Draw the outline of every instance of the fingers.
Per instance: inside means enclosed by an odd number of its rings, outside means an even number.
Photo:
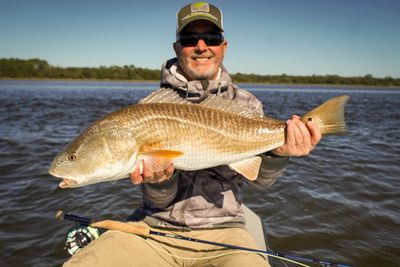
[[[143,160],[143,169],[142,176],[144,179],[144,180],[153,178],[154,177],[154,173],[151,171],[147,165],[145,160]]]
[[[295,156],[301,156],[306,155],[309,153],[310,141],[310,135],[307,128],[301,120],[300,117],[294,115],[291,120],[292,130],[294,134],[294,142],[289,145],[290,150],[288,152],[290,155]]]
[[[172,176],[175,170],[174,166],[172,163],[164,172],[165,174],[168,178]]]
[[[310,140],[310,134],[307,128],[299,116],[295,115],[293,115],[291,120],[292,126],[294,132],[294,136],[295,144],[296,146],[310,143],[309,138]]]
[[[321,134],[319,128],[314,124],[310,121],[305,124],[298,115],[293,115],[287,122],[286,135],[286,139],[284,145],[280,147],[273,150],[272,152],[278,155],[283,156],[304,156],[309,154],[313,149],[317,145],[321,138]]]
[[[300,136],[298,140],[297,138],[297,144],[304,147],[304,148],[308,148],[312,146],[311,145],[310,133],[308,129],[304,123],[300,120],[297,120],[299,121],[295,124],[298,126],[298,131],[300,132],[301,138]]]
[[[301,135],[297,125],[296,124],[296,117],[292,115],[292,119],[287,120],[286,125],[287,123],[286,132],[286,139],[284,145],[273,150],[272,152],[277,155],[282,156],[295,156],[296,150],[296,142],[297,144],[296,138],[300,138],[295,135],[299,136]]]
[[[137,184],[143,183],[142,182],[143,180],[141,175],[140,174],[140,168],[137,166],[135,169],[130,175],[131,182],[136,185]]]
[[[301,118],[293,114],[292,119],[292,123],[294,123],[294,128],[293,126],[295,138],[295,145],[302,145],[304,141],[305,137],[304,136],[304,123],[299,119]]]
[[[140,174],[140,170],[138,167],[130,174],[131,182],[136,185],[143,183],[159,183],[168,179],[173,175],[175,169],[172,163],[168,168],[163,171],[160,171],[154,172],[147,166],[146,165],[145,161],[143,161],[143,169],[142,174]]]
[[[293,120],[289,120],[288,119],[287,124],[286,135],[287,133],[286,142],[287,146],[290,147],[294,148],[295,146],[296,141],[295,130],[295,126],[292,121]]]
[[[309,131],[311,138],[310,136],[311,145],[314,147],[318,144],[322,137],[320,130],[315,124],[310,121],[309,120],[306,124],[307,127]]]

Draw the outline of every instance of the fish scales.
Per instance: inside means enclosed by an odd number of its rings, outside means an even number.
[[[60,183],[60,187],[76,187],[99,182],[115,180],[127,177],[144,159],[155,168],[161,168],[168,160],[174,164],[175,168],[183,170],[198,170],[226,164],[251,180],[256,178],[260,162],[257,155],[280,146],[284,143],[286,124],[282,121],[265,117],[234,102],[217,96],[211,96],[200,104],[192,104],[176,96],[174,91],[164,89],[160,98],[158,92],[138,104],[127,107],[112,113],[96,121],[65,148],[53,161],[49,169],[50,174],[65,180]],[[343,110],[348,97],[342,96],[328,101],[319,107],[305,115],[302,119],[315,118],[315,122],[324,134],[342,132],[345,128]]]
[[[178,147],[187,141],[191,144],[190,148],[194,150],[195,139],[200,140],[199,145],[220,153],[229,152],[235,153],[240,152],[264,149],[265,144],[276,142],[282,142],[284,137],[284,130],[285,126],[283,122],[270,131],[271,125],[268,119],[256,120],[250,119],[224,112],[195,105],[188,105],[156,103],[152,104],[137,105],[136,110],[132,110],[136,118],[130,118],[131,123],[130,128],[134,131],[134,135],[139,144],[160,144],[159,149],[166,149],[174,146]]]
[[[265,145],[271,136],[267,134],[259,134],[259,130],[265,128],[266,121],[257,120],[253,121],[242,117],[219,111],[195,105],[161,104],[156,103],[154,104],[147,104],[130,107],[112,115],[107,119],[127,122],[125,129],[131,131],[136,140],[139,145],[148,149],[174,150],[183,151],[186,156],[182,159],[175,160],[175,166],[184,170],[191,170],[203,167],[207,167],[211,164],[223,164],[255,153],[259,151],[265,150]],[[210,153],[218,155],[216,157],[210,157]],[[264,139],[259,137],[264,135]],[[215,163],[215,158],[219,161]]]
[[[284,141],[284,123],[279,124],[280,128],[274,125],[275,129],[271,131],[271,122],[267,119],[251,119],[225,112],[196,105],[187,105],[163,103],[155,103],[132,106],[110,115],[104,119],[110,123],[117,122],[117,126],[122,128],[116,131],[128,131],[133,134],[125,136],[134,136],[140,147],[144,146],[148,149],[174,150],[183,151],[186,155],[184,160],[176,160],[175,165],[184,170],[192,170],[214,164],[215,157],[209,157],[210,153],[215,153],[219,164],[224,164],[232,160],[236,160],[265,150]]]

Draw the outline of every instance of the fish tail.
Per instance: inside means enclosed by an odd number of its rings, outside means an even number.
[[[331,134],[337,134],[346,132],[347,128],[346,127],[344,113],[344,108],[346,104],[350,97],[346,95],[342,95],[330,99],[311,111],[306,114],[302,117],[302,121],[306,123],[308,120],[312,120],[313,123],[318,126],[320,130],[322,135]]]

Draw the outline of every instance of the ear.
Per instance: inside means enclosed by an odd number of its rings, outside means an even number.
[[[223,55],[225,56],[228,45],[228,41],[226,40],[225,39],[222,45],[223,47]]]
[[[178,42],[174,42],[173,44],[173,48],[175,52],[176,56],[179,56],[180,52],[179,54],[180,48],[180,44]]]

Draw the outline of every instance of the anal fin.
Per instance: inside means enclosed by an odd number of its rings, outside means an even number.
[[[241,174],[246,178],[251,181],[253,181],[257,178],[259,171],[262,159],[261,157],[257,156],[251,158],[237,162],[229,164],[229,167],[234,170]]]

